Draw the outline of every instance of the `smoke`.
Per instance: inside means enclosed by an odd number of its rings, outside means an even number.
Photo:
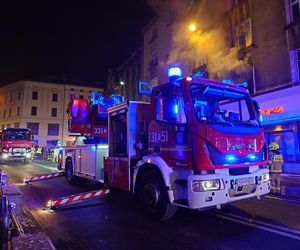
[[[172,47],[167,59],[160,62],[161,66],[165,66],[179,63],[183,63],[189,66],[189,71],[200,65],[206,63],[210,79],[218,79],[233,78],[237,79],[241,75],[248,75],[252,68],[248,61],[248,56],[244,57],[242,61],[238,59],[238,47],[229,48],[229,41],[226,17],[226,1],[221,1],[217,0],[211,1],[195,1],[173,0],[167,1],[161,6],[161,1],[152,1],[152,7],[156,6],[155,9],[158,14],[165,13],[171,8],[175,8],[181,12],[177,13],[179,21],[173,25],[171,40]],[[199,28],[194,32],[188,31],[188,25],[192,20]]]

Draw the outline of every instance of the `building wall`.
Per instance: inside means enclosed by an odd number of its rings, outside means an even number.
[[[138,85],[139,81],[143,81],[144,80],[143,71],[143,49],[139,48],[131,54],[131,55],[119,68],[117,72],[117,73],[119,77],[119,81],[122,81],[126,84],[123,86],[119,86],[121,94],[128,100],[141,100],[142,98],[138,93]]]
[[[46,146],[48,141],[61,141],[63,145],[67,145],[67,141],[71,141],[74,139],[68,136],[68,117],[66,111],[70,99],[70,95],[87,99],[90,91],[102,91],[102,89],[93,87],[64,84],[59,84],[30,81],[20,81],[0,88],[0,127],[2,131],[6,127],[14,127],[14,123],[19,123],[19,127],[27,127],[29,123],[39,123],[39,130],[37,135],[34,135],[34,140],[37,141],[40,146]],[[58,135],[48,135],[48,124],[59,124],[59,131]],[[57,108],[57,116],[52,118],[51,114],[52,108]],[[37,115],[31,115],[32,106],[37,107]],[[38,92],[38,96],[37,100],[33,100],[32,95],[33,90],[34,91]],[[57,101],[52,101],[52,94],[57,94]],[[20,107],[20,115],[17,117],[17,108]],[[4,119],[4,110],[6,110],[6,115]],[[19,91],[21,97],[18,101]],[[9,118],[9,110],[11,110],[11,115]],[[10,100],[12,94],[12,101]]]
[[[183,5],[174,5],[170,6],[164,11],[159,12],[157,16],[144,28],[144,70],[145,80],[152,82],[153,86],[167,82],[167,69],[170,64],[180,64],[183,68],[183,75],[187,75],[200,66],[206,66],[203,64],[208,64],[208,74],[217,60],[222,59],[217,57],[218,51],[209,51],[208,57],[201,57],[198,52],[193,55],[193,44],[184,41],[184,36],[191,36],[182,30],[179,31],[183,34],[178,36],[178,27],[187,27],[189,22],[193,20],[200,26],[201,32],[209,33],[213,36],[211,40],[212,43],[218,43],[219,36],[214,31],[216,28],[223,29],[224,34],[227,34],[227,49],[231,47],[231,41],[230,26],[226,21],[226,15],[234,14],[240,22],[234,25],[241,25],[245,20],[250,19],[251,25],[250,31],[252,42],[244,46],[232,46],[237,49],[235,63],[246,64],[249,72],[241,74],[238,78],[239,81],[247,81],[251,84],[250,89],[251,93],[258,93],[291,83],[290,65],[290,61],[285,32],[285,4],[284,0],[275,1],[271,0],[259,1],[261,0],[245,0],[241,1],[229,0],[217,0],[215,1],[208,1],[201,7],[201,1],[195,1],[193,5],[189,9],[190,1],[180,1]],[[176,61],[173,60],[168,62],[168,57],[174,48],[174,41],[180,39],[188,45],[182,47],[182,50]],[[249,15],[245,19],[239,18],[245,10],[245,2],[249,8]],[[148,67],[156,51],[157,53],[157,62],[152,63],[152,67]],[[170,12],[173,8],[176,14],[174,19],[170,23]],[[215,74],[211,74],[213,78],[218,80],[225,79]],[[224,64],[231,64],[233,60],[225,60]],[[215,47],[211,46],[208,48],[212,49]],[[195,47],[200,45],[195,43]]]
[[[275,88],[279,86],[291,83],[290,67],[289,60],[289,55],[285,33],[284,1],[279,1],[267,0],[263,1],[257,0],[251,0],[251,6],[252,10],[251,15],[253,39],[254,47],[251,53],[253,63],[255,70],[256,91],[261,92],[266,90]]]

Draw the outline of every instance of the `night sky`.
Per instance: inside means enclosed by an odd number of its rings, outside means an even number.
[[[82,81],[95,81],[105,83],[106,81],[108,68],[117,68],[131,54],[136,47],[142,46],[143,40],[142,29],[152,17],[153,13],[144,0],[99,1],[97,3],[84,1],[80,4],[71,1],[58,4],[52,2],[31,4],[26,1],[17,4],[1,5],[0,10],[0,84],[2,85],[24,79],[44,79],[56,77],[61,80],[64,74],[67,79],[74,79]]]

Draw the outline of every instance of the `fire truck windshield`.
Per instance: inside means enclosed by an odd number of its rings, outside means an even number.
[[[3,133],[3,140],[31,140],[30,131],[25,129],[5,129]]]
[[[191,84],[191,93],[195,115],[198,120],[205,123],[218,123],[233,127],[237,125],[242,126],[249,126],[258,127],[259,124],[256,118],[253,106],[249,95],[245,93],[230,89],[226,88],[220,88],[213,86],[199,84],[193,83],[195,84]]]

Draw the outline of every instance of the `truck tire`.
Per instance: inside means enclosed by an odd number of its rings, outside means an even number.
[[[65,168],[65,176],[68,182],[72,185],[76,184],[75,181],[75,177],[73,173],[73,167],[72,160],[68,158],[66,161]]]
[[[9,218],[8,203],[6,197],[0,196],[0,213],[1,211],[0,218],[0,246],[1,248],[7,243],[8,239],[9,221],[8,216]]]
[[[168,198],[167,191],[163,179],[157,171],[153,170],[149,170],[144,173],[139,183],[138,196],[139,202],[141,205],[143,210],[147,213],[149,217],[155,220],[162,221],[168,220],[174,216],[177,210],[177,206],[171,205]]]

